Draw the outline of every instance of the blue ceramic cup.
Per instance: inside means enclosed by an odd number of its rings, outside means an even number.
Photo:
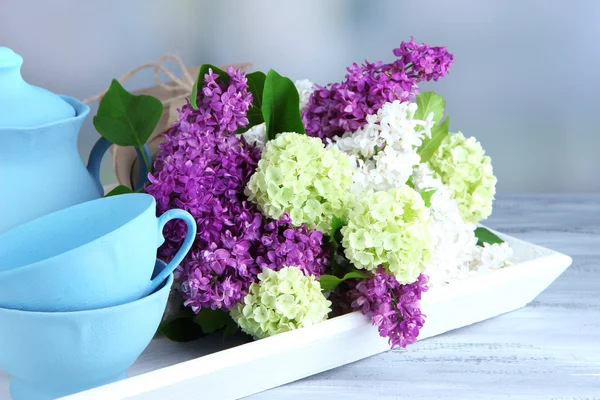
[[[161,284],[158,290],[150,295],[136,301],[115,307],[84,311],[47,313],[5,309],[0,309],[0,364],[13,378],[10,385],[10,391],[14,400],[49,400],[65,396],[126,378],[126,371],[135,361],[149,344],[157,330],[165,309],[173,281],[171,273]],[[158,262],[163,269],[160,274],[166,270],[163,262]]]
[[[29,222],[0,235],[0,307],[21,310],[50,312],[90,310],[122,304],[139,299],[153,292],[180,263],[191,247],[196,235],[196,222],[190,214],[182,210],[169,210],[157,219],[155,198],[146,194],[128,194],[99,199],[73,206]],[[187,224],[187,236],[179,251],[163,271],[151,280],[158,248],[164,241],[162,230],[166,223],[173,219],[181,219]]]

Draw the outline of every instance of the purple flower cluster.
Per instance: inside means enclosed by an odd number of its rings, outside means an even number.
[[[148,176],[151,183],[147,189],[157,200],[159,210],[164,211],[171,208],[181,208],[187,210],[194,215],[210,214],[220,217],[214,221],[203,220],[199,222],[199,236],[209,242],[227,221],[223,219],[222,214],[231,212],[227,204],[221,204],[220,200],[234,200],[238,202],[247,182],[254,171],[260,158],[260,150],[233,135],[224,133],[194,133],[193,124],[176,123],[165,136],[166,140],[161,147],[154,164],[154,173]]]
[[[149,176],[151,184],[145,189],[156,198],[159,214],[174,207],[189,211],[197,222],[198,231],[192,250],[181,264],[178,276],[186,302],[196,313],[201,307],[229,308],[242,299],[259,271],[251,253],[251,246],[260,239],[263,222],[263,216],[252,203],[245,201],[243,190],[260,157],[260,150],[227,133],[192,133],[184,130],[181,124],[166,135],[167,141],[163,143],[155,164],[155,173]],[[185,236],[185,225],[179,221],[173,221],[166,226],[165,233],[166,240],[160,251],[160,256],[168,260],[176,253]]]
[[[438,80],[446,75],[454,61],[453,55],[449,53],[445,47],[431,47],[427,45],[415,43],[413,38],[408,42],[402,42],[399,48],[393,50],[394,55],[400,59],[394,63],[399,66],[403,66],[406,70],[410,65],[412,74],[418,82],[425,81]]]
[[[154,174],[149,175],[150,184],[145,189],[156,198],[158,213],[175,208],[183,209],[191,213],[197,222],[198,230],[193,248],[180,266],[177,274],[186,303],[196,312],[202,307],[229,308],[242,299],[259,271],[251,251],[252,244],[259,241],[264,218],[254,205],[245,201],[243,191],[260,158],[260,150],[233,135],[234,130],[247,124],[246,113],[252,101],[244,74],[229,67],[228,72],[230,79],[227,84],[215,80],[216,75],[211,72],[205,75],[205,86],[198,97],[198,109],[194,109],[188,104],[181,109],[178,120],[169,131],[154,164]],[[168,223],[165,229],[165,243],[160,250],[160,258],[171,259],[180,246],[185,236],[185,226],[180,220]]]
[[[291,219],[286,212],[278,221],[273,220],[265,225],[263,234],[261,238],[261,245],[258,250],[257,263],[261,268],[266,267],[277,270],[285,266],[296,266],[306,275],[313,275],[317,278],[324,273],[329,262],[329,251],[323,244],[323,234],[316,230],[308,230],[304,224],[297,228],[293,228]]]
[[[229,83],[224,83],[218,79],[219,75],[214,73],[211,68],[204,78],[204,85],[197,98],[198,108],[194,109],[187,103],[181,111],[180,120],[192,124],[194,130],[205,132],[234,132],[240,127],[248,125],[247,112],[252,103],[252,95],[248,90],[247,79],[245,73],[230,66],[226,69],[229,76]]]
[[[331,84],[325,87],[319,86],[311,96],[302,116],[308,135],[322,138],[324,142],[329,138],[340,135],[347,131],[354,131],[365,125],[367,115],[375,113],[384,103],[399,100],[403,102],[412,99],[418,92],[417,84],[423,81],[437,80],[446,74],[453,62],[453,55],[448,52],[445,47],[433,47],[416,43],[413,38],[408,42],[402,42],[399,48],[392,50],[397,58],[394,62],[386,64],[382,62],[370,63],[366,61],[364,65],[353,64],[347,71],[344,82]]]
[[[353,301],[351,306],[356,309],[361,309],[365,315],[370,315],[374,325],[378,326],[380,336],[387,337],[392,348],[398,346],[406,347],[407,345],[415,342],[425,321],[420,309],[421,293],[427,290],[427,276],[421,274],[416,282],[406,285],[399,284],[393,275],[386,273],[384,269],[380,267],[372,278],[365,280],[359,281],[355,288],[350,290],[348,294]]]
[[[285,265],[298,267],[308,274],[320,275],[329,261],[323,243],[323,235],[317,231],[310,231],[304,226],[293,228],[289,216],[285,215],[280,221],[267,222],[255,205],[247,201],[243,192],[260,159],[260,149],[237,137],[233,132],[248,123],[245,115],[252,98],[248,93],[245,75],[229,68],[230,83],[226,85],[214,79],[215,75],[210,73],[205,76],[205,85],[198,99],[198,109],[194,109],[188,104],[181,109],[178,120],[166,135],[154,165],[154,174],[149,175],[150,184],[146,188],[147,192],[155,197],[159,214],[174,208],[184,209],[192,214],[196,221],[198,229],[193,248],[175,272],[186,304],[196,313],[202,308],[229,309],[241,301],[263,267],[279,269]],[[165,244],[159,249],[159,257],[168,260],[174,256],[185,238],[186,228],[182,221],[171,221],[165,228]]]

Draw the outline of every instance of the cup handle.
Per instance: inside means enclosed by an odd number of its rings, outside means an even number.
[[[164,242],[163,229],[167,222],[174,219],[181,219],[187,224],[187,233],[184,241],[179,250],[167,266],[152,280],[149,288],[146,294],[150,294],[154,292],[178,266],[183,260],[191,248],[196,238],[197,228],[196,221],[190,213],[181,209],[173,209],[167,211],[159,217],[158,221],[159,237],[161,238],[159,246]]]
[[[88,162],[87,168],[95,183],[100,196],[104,194],[104,190],[100,178],[101,163],[105,154],[112,145],[112,143],[102,136],[93,147]],[[140,177],[144,175],[144,180],[140,184],[145,184],[147,172],[144,166],[140,168]],[[150,153],[146,145],[144,145],[144,152],[148,157]],[[138,149],[138,156],[141,157],[141,154]]]

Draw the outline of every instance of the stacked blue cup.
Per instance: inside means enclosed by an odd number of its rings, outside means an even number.
[[[36,400],[53,399],[123,379],[127,370],[149,344],[157,329],[165,309],[175,269],[190,249],[196,236],[196,222],[190,214],[182,210],[169,210],[157,219],[155,198],[146,194],[128,194],[90,201],[45,216],[16,227],[0,235],[0,366],[14,377],[9,388],[14,400]],[[168,265],[156,259],[157,249],[164,241],[162,231],[166,222],[180,218],[187,226],[187,236],[177,253]]]

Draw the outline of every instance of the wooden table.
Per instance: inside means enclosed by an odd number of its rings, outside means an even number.
[[[320,399],[330,400],[339,399],[534,399],[577,400],[600,399],[600,196],[582,196],[521,195],[517,196],[498,196],[493,217],[485,223],[491,227],[517,237],[573,256],[573,265],[535,301],[525,308],[475,325],[418,342],[406,349],[394,350],[281,387],[249,397],[253,400]],[[175,363],[168,343],[161,342],[165,347],[144,358],[138,373]],[[196,357],[207,351],[207,343],[191,342],[189,346],[189,359]],[[0,369],[0,400],[7,399],[9,376]],[[225,347],[219,338],[210,349],[215,351]],[[198,388],[198,398],[202,399],[202,388]],[[232,381],[224,384],[235,384],[235,376]]]
[[[391,351],[247,398],[255,400],[318,399],[478,399],[534,399],[577,400],[600,399],[600,196],[515,195],[498,197],[492,217],[486,223],[490,227],[533,243],[573,256],[573,265],[535,301],[525,308],[478,324],[419,342],[404,349]]]

